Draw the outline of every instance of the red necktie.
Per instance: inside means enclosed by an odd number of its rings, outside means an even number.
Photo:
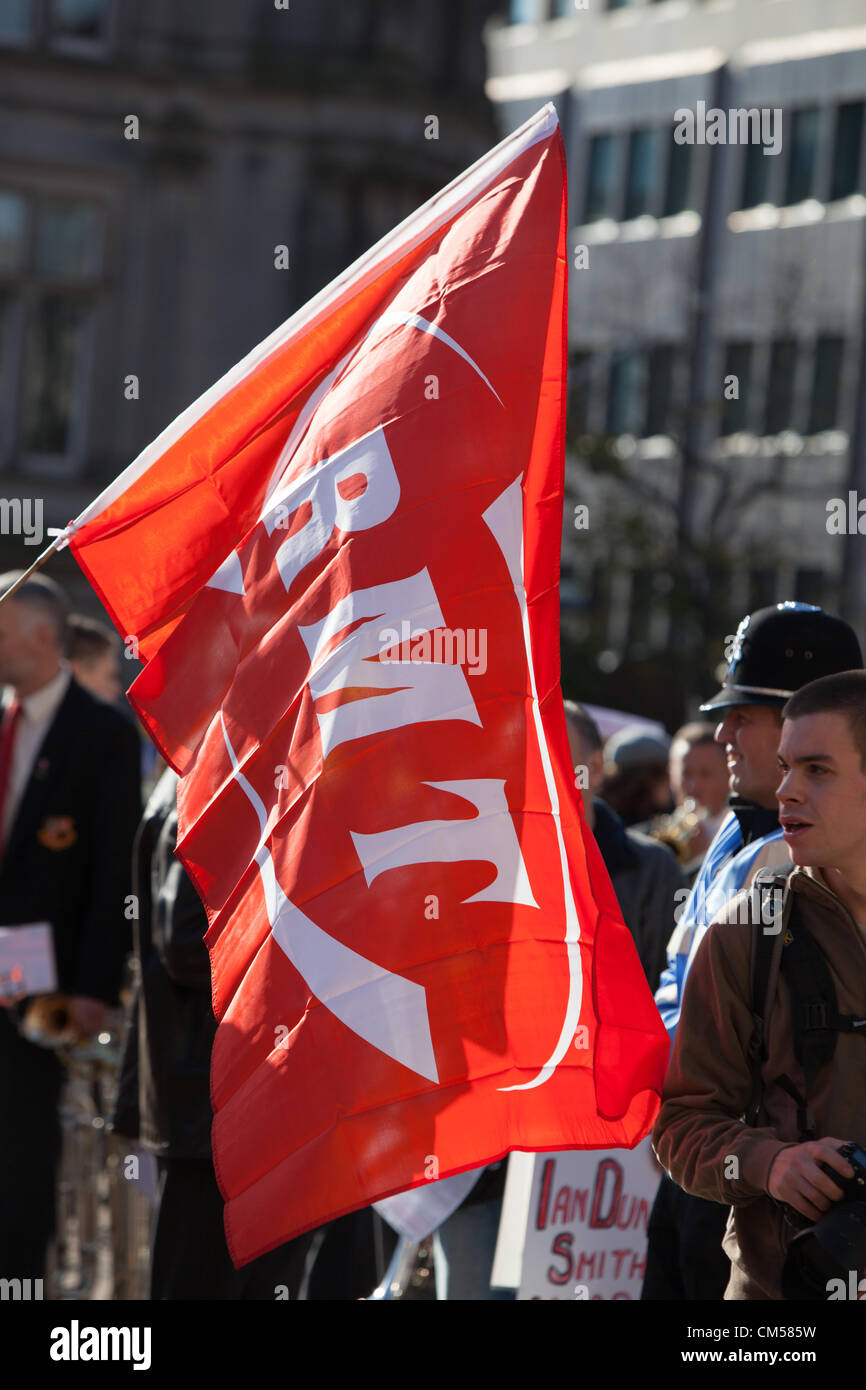
[[[5,814],[5,806],[11,770],[15,732],[23,708],[16,698],[7,706],[0,731],[0,862],[2,862],[3,846],[3,829]]]

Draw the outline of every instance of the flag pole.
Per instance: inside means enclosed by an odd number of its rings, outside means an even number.
[[[18,591],[27,581],[47,560],[52,553],[57,550],[64,541],[65,533],[57,534],[51,543],[36,559],[31,565],[0,597],[0,607]]]

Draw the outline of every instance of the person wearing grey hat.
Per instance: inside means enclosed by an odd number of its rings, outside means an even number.
[[[581,705],[565,699],[566,729],[575,772],[582,768],[584,775],[580,787],[586,821],[594,836],[611,879],[624,922],[632,936],[651,989],[656,989],[665,960],[665,951],[669,932],[670,906],[679,891],[685,897],[686,882],[672,850],[647,835],[626,826],[615,810],[596,794],[603,777],[602,740],[596,723]],[[649,742],[655,759],[665,758],[664,746],[668,736],[647,735],[645,728],[639,725],[634,739],[624,739],[628,728],[611,737],[604,746],[604,759],[625,747],[633,748],[636,741]],[[666,778],[666,761],[661,764]]]
[[[630,724],[619,730],[608,738],[604,748],[605,762],[610,763],[621,769],[650,762],[666,763],[669,753],[671,740],[666,734],[647,731],[645,726],[638,724]]]
[[[632,724],[620,729],[608,739],[604,747],[604,775],[598,794],[627,827],[646,829],[652,819],[660,813],[670,811],[673,805],[668,766],[670,740],[665,733],[655,733],[644,725]]]
[[[777,757],[783,704],[796,691],[819,677],[863,667],[861,648],[853,629],[843,620],[812,605],[789,601],[759,609],[742,620],[727,652],[728,665],[720,691],[701,706],[702,712],[719,712],[715,739],[725,747],[730,778],[730,811],[715,836],[668,945],[668,963],[654,997],[671,1039],[676,1031],[689,968],[708,927],[731,897],[748,885],[759,868],[784,858],[775,792],[780,779]],[[684,1193],[666,1176],[660,1185],[650,1222],[644,1299],[721,1299],[728,1279],[728,1261],[720,1247],[728,1210]]]

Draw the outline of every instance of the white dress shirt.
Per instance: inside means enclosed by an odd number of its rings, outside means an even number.
[[[5,845],[45,737],[67,692],[71,678],[70,670],[64,665],[56,677],[38,690],[20,699],[22,709],[16,727],[6,795],[3,811],[2,840]],[[11,695],[8,691],[4,706],[10,703]]]

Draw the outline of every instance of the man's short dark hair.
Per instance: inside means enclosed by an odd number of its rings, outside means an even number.
[[[564,702],[566,718],[579,735],[587,750],[591,752],[600,751],[603,747],[603,741],[599,728],[595,721],[582,705],[567,698]]]
[[[831,713],[840,714],[846,719],[852,739],[860,753],[861,765],[866,771],[866,670],[858,669],[822,677],[802,687],[789,698],[782,711],[783,719],[794,719],[814,714]]]
[[[71,614],[68,620],[67,629],[67,656],[71,661],[91,662],[116,649],[118,644],[115,632],[104,622],[79,614]]]
[[[60,586],[46,576],[35,574],[25,582],[8,601],[24,605],[40,618],[51,623],[54,628],[60,650],[65,650],[68,603]],[[24,570],[13,570],[0,575],[0,596],[22,577]]]

